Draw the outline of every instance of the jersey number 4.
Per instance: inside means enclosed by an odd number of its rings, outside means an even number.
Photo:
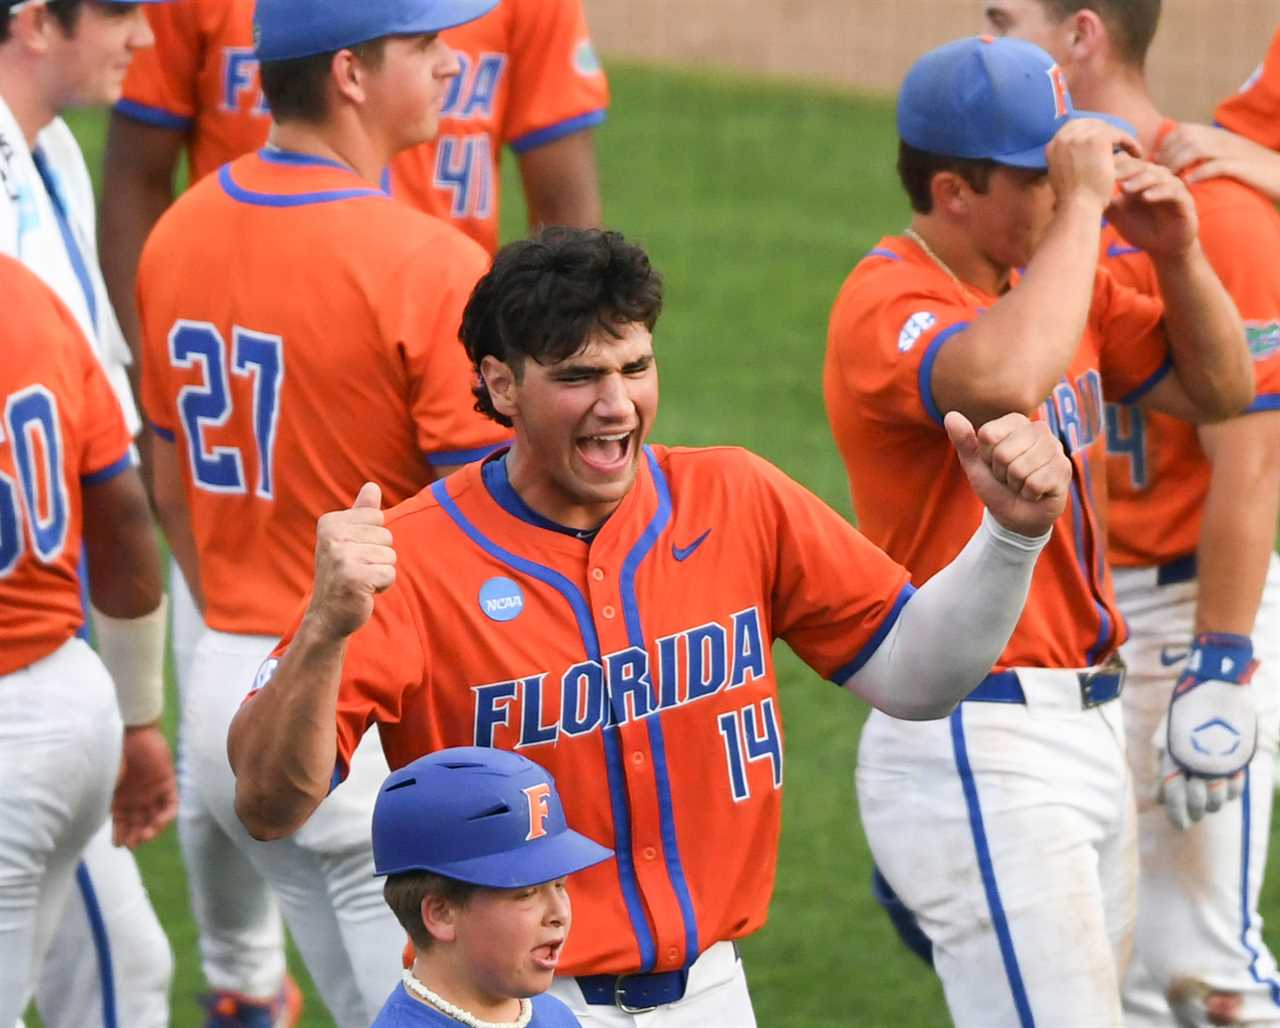
[[[18,480],[0,472],[0,579],[13,572],[24,551],[28,533],[33,552],[42,563],[51,563],[61,554],[66,541],[70,506],[63,468],[63,444],[55,396],[43,386],[32,386],[8,396],[0,426],[0,444],[9,443]]]
[[[258,472],[255,483],[255,494],[263,499],[273,500],[273,453],[279,418],[279,401],[284,375],[284,355],[281,337],[234,327],[229,361],[225,338],[211,323],[180,320],[169,333],[169,349],[172,366],[182,369],[201,368],[202,383],[184,386],[178,393],[177,404],[187,439],[193,479],[198,488],[222,494],[243,494],[247,492],[243,455],[239,448],[228,446],[209,447],[204,437],[205,429],[226,426],[234,414],[228,374],[249,378],[253,380],[252,425],[258,453]]]

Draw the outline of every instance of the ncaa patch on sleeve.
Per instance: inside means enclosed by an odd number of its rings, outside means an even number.
[[[913,348],[923,334],[936,324],[936,318],[931,312],[923,311],[912,314],[903,325],[898,340],[898,348],[900,352],[906,352]]]
[[[573,65],[578,74],[585,77],[589,77],[598,74],[601,70],[600,60],[590,39],[583,39],[578,43],[573,56]]]

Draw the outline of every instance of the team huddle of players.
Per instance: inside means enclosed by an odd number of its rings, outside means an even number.
[[[335,1024],[750,1026],[756,1022],[735,941],[764,925],[772,892],[785,760],[771,643],[781,637],[815,671],[873,704],[858,752],[857,795],[881,898],[904,938],[939,974],[956,1025],[1280,1025],[1280,976],[1257,917],[1280,735],[1280,276],[1269,257],[1280,248],[1280,43],[1211,130],[1164,119],[1142,80],[1159,0],[989,0],[989,35],[956,41],[919,58],[898,95],[899,170],[913,216],[854,266],[831,311],[823,394],[858,516],[857,530],[778,470],[741,449],[652,446],[662,281],[643,251],[600,223],[592,138],[609,98],[578,0],[29,0],[5,4],[0,42],[0,340],[0,823],[0,1027],[17,1022],[32,998],[48,1028],[168,1025],[172,957],[128,849],[177,821],[199,937],[208,1028],[297,1024],[302,1000],[284,965],[286,923]],[[112,100],[99,251],[88,172],[59,110]],[[497,252],[498,156],[505,144],[517,157],[534,234]],[[168,622],[181,698],[178,773],[158,728]],[[166,603],[151,511],[174,555]],[[185,152],[193,185],[175,201],[173,175]]]

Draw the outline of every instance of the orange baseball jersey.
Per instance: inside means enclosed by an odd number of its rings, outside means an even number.
[[[1223,127],[1253,140],[1269,148],[1280,150],[1280,30],[1277,30],[1263,61],[1241,87],[1238,93],[1223,101],[1215,111],[1215,122]]]
[[[84,621],[78,568],[82,535],[82,485],[102,484],[132,466],[129,435],[117,399],[74,316],[39,278],[12,258],[0,255],[0,308],[6,312],[0,323],[0,559],[0,675],[8,674],[48,655],[75,634]]]
[[[593,50],[580,0],[503,0],[496,9],[476,21],[445,32],[443,37],[457,50],[462,68],[447,97],[438,139],[399,156],[392,166],[392,193],[431,214],[449,219],[493,253],[498,243],[499,155],[504,144],[519,154],[603,122],[608,102],[607,82]],[[185,133],[193,181],[265,143],[270,116],[260,88],[252,41],[253,0],[177,0],[147,8],[157,44],[134,57],[117,111],[134,119]]]
[[[572,876],[574,927],[558,972],[572,975],[677,969],[717,941],[745,936],[764,924],[773,887],[783,785],[783,738],[771,642],[780,637],[820,675],[842,683],[871,657],[913,591],[906,572],[821,501],[758,457],[737,448],[690,449],[649,446],[635,485],[591,542],[558,530],[527,508],[509,484],[502,457],[463,469],[387,514],[397,551],[397,583],[377,599],[372,620],[349,640],[338,704],[339,774],[366,730],[376,723],[392,768],[446,746],[475,745],[515,749],[552,771],[573,828],[615,849],[617,858]]]
[[[1111,498],[1109,537],[1112,560],[1118,566],[1159,566],[1196,553],[1211,470],[1194,425],[1156,412],[1145,412],[1135,405],[1107,405],[1108,479]],[[1280,250],[1280,215],[1269,200],[1235,180],[1222,178],[1191,184],[1200,221],[1200,239],[1205,253],[1235,301],[1243,319],[1255,367],[1256,395],[1248,411],[1280,410],[1280,272],[1274,257]],[[1117,279],[1153,296],[1158,288],[1154,267],[1146,254],[1129,245],[1110,224],[1103,235],[1104,262]]]
[[[434,478],[432,466],[458,465],[485,455],[508,434],[474,411],[471,365],[457,336],[463,306],[488,261],[480,247],[451,226],[397,202],[337,163],[293,153],[267,150],[235,161],[196,185],[165,213],[144,248],[137,278],[143,337],[142,404],[157,433],[180,446],[209,626],[231,633],[280,635],[311,582],[316,517],[349,504],[364,481],[378,481],[390,503],[411,497]]]
[[[932,396],[931,374],[939,350],[998,299],[955,281],[912,241],[888,236],[858,263],[844,284],[831,314],[824,378],[825,403],[835,439],[845,464],[860,525],[866,536],[911,570],[916,582],[925,581],[953,559],[978,527],[982,511],[942,426],[943,416]],[[1033,416],[1047,420],[1075,466],[1070,501],[1036,567],[1024,613],[997,667],[1080,668],[1100,663],[1124,640],[1124,627],[1116,606],[1105,551],[1105,445],[1103,435],[1103,397],[1137,399],[1170,369],[1159,302],[1119,285],[1102,269],[1097,275],[1088,326],[1069,371]]]

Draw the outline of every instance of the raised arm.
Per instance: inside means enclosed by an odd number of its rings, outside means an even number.
[[[592,130],[583,130],[519,154],[518,160],[531,232],[548,225],[562,225],[585,228],[599,227],[603,217],[593,135]]]
[[[1176,173],[1185,173],[1185,180],[1190,183],[1221,177],[1233,178],[1259,191],[1276,203],[1280,203],[1280,154],[1249,139],[1224,129],[1205,125],[1186,123],[1181,125],[1165,138],[1156,158]]]
[[[932,392],[941,410],[958,410],[977,425],[1011,411],[1030,412],[1046,398],[1069,366],[1080,345],[1092,302],[1103,212],[1111,198],[1115,181],[1115,147],[1122,145],[1136,147],[1136,143],[1115,128],[1098,120],[1082,119],[1064,125],[1047,149],[1049,167],[1047,184],[1030,188],[1051,188],[1056,202],[1052,219],[1031,256],[1019,283],[940,350],[932,374]],[[999,169],[993,174],[1028,176],[1029,172]],[[1004,261],[1011,264],[1017,259],[1011,254]]]
[[[1004,649],[1022,613],[1035,563],[1065,505],[1072,475],[1071,464],[1046,425],[1013,413],[982,426],[976,433],[963,416],[954,411],[946,416],[946,426],[971,484],[986,508],[982,524],[961,553],[917,590],[882,643],[867,662],[844,685],[891,716],[915,721],[944,717],[987,675]]]
[[[348,638],[372,617],[375,596],[391,587],[395,579],[395,553],[381,508],[380,488],[370,482],[361,489],[351,509],[324,515],[318,522],[314,589],[308,608],[285,654],[265,683],[237,712],[228,733],[228,755],[236,780],[236,812],[252,836],[261,840],[281,838],[297,830],[330,792],[337,751],[336,708]]]
[[[1198,237],[1198,222],[1193,199],[1185,184],[1165,168],[1123,156],[1118,158],[1121,193],[1108,209],[1109,219],[1128,241],[1145,251],[1153,262],[1165,308],[1164,322],[1175,372],[1160,382],[1145,398],[1143,404],[1194,422],[1220,420],[1238,413],[1252,400],[1254,387],[1253,369],[1238,309],[1201,249]]]

